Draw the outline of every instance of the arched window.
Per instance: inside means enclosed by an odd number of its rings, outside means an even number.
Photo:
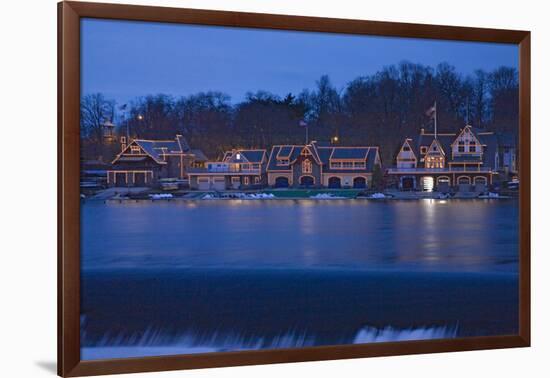
[[[302,162],[302,173],[312,173],[312,164],[311,160],[307,159]]]

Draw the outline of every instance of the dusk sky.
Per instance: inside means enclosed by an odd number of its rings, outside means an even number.
[[[339,89],[358,76],[372,74],[386,66],[405,60],[435,67],[439,62],[450,62],[461,74],[471,74],[477,69],[492,70],[500,66],[518,67],[518,53],[516,45],[363,36],[317,33],[183,25],[142,22],[84,19],[81,24],[82,52],[82,94],[100,92],[120,105],[129,102],[135,97],[161,93],[179,96],[214,90],[230,94],[233,103],[241,101],[247,92],[264,90],[283,96],[290,92],[296,94],[305,88],[313,89],[320,76],[328,73],[333,84]]]

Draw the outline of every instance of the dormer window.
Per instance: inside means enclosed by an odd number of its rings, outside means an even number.
[[[476,152],[476,145],[475,141],[470,141],[469,146],[469,152],[473,153]]]
[[[141,150],[139,146],[134,145],[132,146],[131,147],[131,153],[134,154],[139,154]]]
[[[278,159],[277,161],[277,165],[281,166],[285,166],[289,165],[289,159]]]
[[[459,141],[458,144],[458,152],[460,153],[464,153],[465,151],[465,145],[464,141]]]

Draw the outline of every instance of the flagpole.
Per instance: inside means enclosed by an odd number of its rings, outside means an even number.
[[[437,139],[437,103],[435,100],[434,105],[434,138]]]
[[[471,124],[469,122],[469,98],[467,98],[467,104],[466,113],[467,111],[466,119],[466,123],[467,125]]]

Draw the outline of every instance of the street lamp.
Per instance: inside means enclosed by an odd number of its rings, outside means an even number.
[[[334,144],[338,143],[339,139],[338,136],[334,136],[332,139],[332,143]]]
[[[141,119],[142,121],[144,117],[142,116],[144,115],[138,114],[137,119],[141,121]]]

